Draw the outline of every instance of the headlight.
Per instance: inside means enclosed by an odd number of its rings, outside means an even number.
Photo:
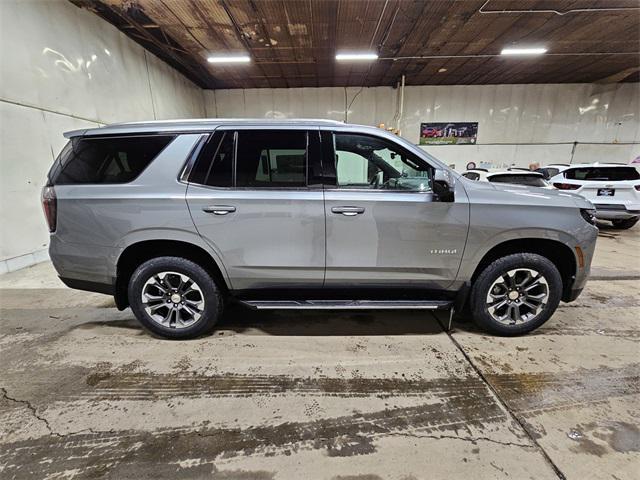
[[[596,210],[594,209],[580,209],[580,212],[583,218],[589,223],[593,225],[596,225]]]

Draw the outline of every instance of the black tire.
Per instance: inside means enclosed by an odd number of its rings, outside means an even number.
[[[527,333],[537,328],[546,322],[556,310],[561,299],[563,285],[561,276],[555,265],[548,259],[540,255],[529,253],[518,253],[499,258],[487,266],[480,274],[473,284],[470,297],[470,303],[473,319],[479,327],[490,333],[502,336],[515,336]],[[547,302],[536,315],[522,323],[508,325],[497,320],[489,313],[489,308],[487,304],[487,297],[492,286],[502,276],[515,269],[529,269],[534,270],[544,277],[547,284]],[[527,307],[522,311],[528,311]]]
[[[640,217],[632,217],[632,218],[620,220],[612,220],[612,222],[613,228],[618,229],[629,229],[633,227],[640,219]]]
[[[143,263],[135,270],[130,279],[128,289],[128,297],[131,308],[136,317],[145,328],[154,334],[169,339],[188,339],[197,337],[211,332],[223,310],[223,300],[219,289],[211,275],[204,269],[192,261],[179,257],[164,256],[151,259]],[[169,318],[168,325],[162,325],[148,313],[142,300],[143,289],[148,281],[162,272],[173,272],[184,275],[194,282],[198,290],[191,289],[191,293],[186,293],[183,300],[187,300],[187,295],[196,295],[195,299],[203,298],[204,306],[201,311],[196,309],[188,311],[199,311],[199,318],[188,313],[180,313],[174,312]],[[174,304],[180,309],[180,303],[175,304],[165,301],[169,306],[164,306],[164,300],[155,304],[160,305],[160,316],[169,311]],[[178,324],[178,315],[187,317],[191,316],[187,326]],[[179,276],[171,274],[174,283],[181,281]],[[168,296],[171,292],[164,294],[159,290],[155,291],[160,295]]]

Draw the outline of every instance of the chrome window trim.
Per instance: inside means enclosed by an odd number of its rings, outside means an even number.
[[[190,184],[188,180],[196,160],[209,137],[214,133],[212,132],[208,132],[200,135],[200,138],[196,142],[192,148],[177,178],[177,182],[185,184]]]

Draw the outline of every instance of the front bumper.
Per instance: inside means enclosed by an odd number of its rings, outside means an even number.
[[[576,271],[571,281],[565,283],[562,296],[562,301],[567,302],[572,302],[579,296],[585,287],[591,272],[591,265],[595,251],[596,243],[598,236],[598,228],[587,223],[581,230],[576,242],[573,247],[575,258]]]
[[[575,288],[577,289],[572,289],[563,297],[563,301],[568,303],[574,301],[579,297],[583,290],[583,288]]]

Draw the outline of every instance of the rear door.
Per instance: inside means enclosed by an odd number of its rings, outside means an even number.
[[[325,255],[325,229],[322,185],[314,180],[319,160],[319,131],[307,128],[291,129],[276,129],[235,128],[216,130],[203,148],[189,176],[187,200],[194,222],[200,234],[215,249],[225,268],[234,290],[285,287],[321,287],[323,283]]]
[[[432,168],[420,157],[385,138],[348,132],[337,132],[322,131],[323,163],[328,170],[326,174],[325,199],[327,238],[327,262],[325,280],[325,287],[371,286],[436,288],[445,288],[453,282],[460,266],[469,224],[469,206],[466,198],[459,198],[451,203],[436,201],[432,188]]]

